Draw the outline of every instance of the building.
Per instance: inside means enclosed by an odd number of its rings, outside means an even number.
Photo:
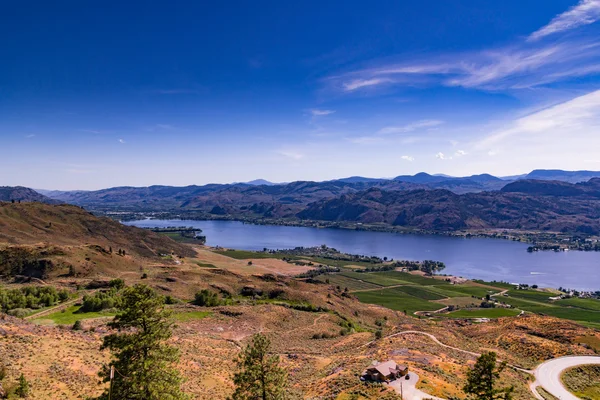
[[[364,376],[369,379],[373,381],[382,381],[387,382],[404,376],[408,374],[408,367],[405,365],[398,365],[394,360],[390,360],[385,362],[374,365],[370,367],[365,371]]]

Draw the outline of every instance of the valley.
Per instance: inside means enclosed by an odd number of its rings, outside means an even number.
[[[466,372],[480,352],[494,350],[500,358],[524,369],[532,369],[543,361],[566,355],[593,355],[598,350],[598,299],[549,300],[557,293],[536,289],[520,289],[503,282],[464,281],[448,282],[449,277],[429,277],[417,272],[403,272],[400,259],[397,270],[376,271],[390,263],[374,257],[356,258],[325,250],[267,252],[233,250],[175,243],[165,236],[96,217],[76,207],[43,205],[38,203],[4,204],[0,216],[4,250],[18,248],[36,251],[34,259],[52,259],[52,265],[42,277],[30,270],[3,269],[3,288],[10,291],[31,286],[52,287],[69,292],[69,299],[47,307],[2,315],[0,322],[0,359],[8,371],[8,385],[22,372],[29,379],[33,398],[76,398],[98,394],[103,387],[95,376],[109,355],[99,350],[102,337],[111,331],[105,325],[115,314],[109,307],[83,311],[86,304],[101,293],[118,293],[120,285],[147,284],[169,299],[167,304],[177,324],[171,341],[183,354],[178,368],[186,379],[182,389],[197,399],[227,398],[233,387],[227,366],[254,332],[267,334],[290,377],[290,398],[391,398],[396,395],[391,387],[363,384],[358,378],[362,370],[376,360],[392,359],[405,364],[420,377],[417,389],[442,399],[460,395]],[[530,399],[531,375],[511,368],[504,373],[502,380],[515,386],[515,399]],[[217,294],[218,305],[197,306],[194,299],[202,289]],[[32,241],[32,231],[46,235],[45,241]],[[481,308],[481,302],[498,303],[492,308]],[[72,328],[77,320],[81,326]]]

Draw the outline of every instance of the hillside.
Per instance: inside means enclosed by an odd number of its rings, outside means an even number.
[[[126,226],[107,218],[99,218],[76,206],[66,205],[50,205],[39,203],[0,203],[0,274],[42,277],[65,273],[67,269],[80,274],[90,274],[105,273],[113,268],[120,268],[124,270],[135,270],[141,262],[160,261],[160,254],[169,254],[173,253],[183,256],[192,256],[196,253],[189,247],[175,242],[167,237],[142,229]]]
[[[533,196],[521,193],[487,192],[458,195],[446,190],[386,191],[377,189],[370,190],[314,203],[296,215],[302,219],[332,221],[350,221],[366,223],[378,223],[430,230],[445,230],[499,228],[533,230],[545,230],[557,232],[570,232],[581,231],[599,233],[600,229],[600,202],[596,199],[564,197]]]
[[[13,201],[18,202],[20,201],[25,202],[40,202],[49,204],[58,203],[58,201],[52,199],[32,189],[24,187],[19,186],[15,187],[4,186],[0,186],[0,201],[5,202],[9,202]]]

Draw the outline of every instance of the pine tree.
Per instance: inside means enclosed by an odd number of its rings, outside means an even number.
[[[119,311],[109,326],[120,331],[104,337],[103,349],[108,348],[113,352],[114,360],[104,367],[100,374],[106,383],[110,381],[110,367],[114,367],[116,371],[112,383],[111,400],[179,400],[189,398],[180,389],[182,379],[174,365],[179,359],[179,354],[177,349],[165,343],[171,337],[173,324],[170,320],[170,314],[164,307],[164,299],[148,286],[140,284],[125,288],[122,293],[122,299],[119,303]],[[108,399],[108,390],[99,399]]]
[[[495,388],[495,384],[501,373],[506,367],[505,361],[497,365],[496,357],[496,353],[492,352],[488,352],[481,355],[477,360],[476,365],[467,373],[467,382],[463,389],[466,394],[471,395],[478,400],[511,400],[514,387],[499,388]]]
[[[286,371],[279,366],[279,357],[268,354],[270,347],[270,342],[268,338],[260,333],[253,336],[252,341],[244,350],[240,355],[237,363],[238,371],[233,378],[236,388],[231,398],[233,400],[280,400],[285,398],[287,375]]]
[[[28,382],[22,373],[20,374],[18,385],[14,392],[18,397],[25,398],[29,395],[30,387],[29,389],[29,384]]]

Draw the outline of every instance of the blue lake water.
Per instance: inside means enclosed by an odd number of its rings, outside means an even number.
[[[246,250],[285,249],[301,246],[307,247],[325,244],[347,253],[411,260],[431,259],[444,262],[447,266],[443,273],[484,280],[500,280],[516,283],[536,284],[542,287],[563,287],[581,290],[600,290],[600,252],[545,252],[527,253],[528,244],[497,239],[473,238],[469,239],[431,235],[422,235],[359,231],[245,224],[240,222],[227,221],[161,220],[126,221],[126,224],[142,227],[188,226],[202,229],[207,238],[207,245]]]

